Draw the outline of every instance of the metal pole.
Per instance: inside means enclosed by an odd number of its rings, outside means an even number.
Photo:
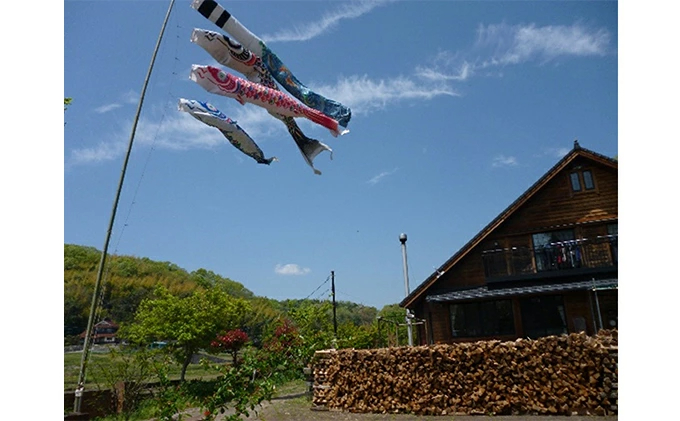
[[[121,192],[138,122],[145,94],[159,47],[175,0],[171,0],[154,50],[149,68],[144,82],[132,128],[127,151],[125,156],[117,190],[114,201],[99,265],[93,294],[81,361],[79,376],[75,393],[74,406],[74,413],[80,412],[90,346],[92,341],[92,334],[95,314],[98,306],[97,303],[101,289],[101,285],[111,234],[115,219],[118,204]]]
[[[410,294],[408,274],[407,255],[406,250],[406,246],[407,236],[405,233],[401,233],[399,239],[401,243],[403,262],[403,267],[405,287],[405,296],[408,296]],[[408,345],[413,347],[413,339],[411,321],[410,312],[407,307],[405,317],[407,326],[408,340]]]
[[[596,307],[598,319],[600,325],[600,329],[604,328],[600,309],[599,300],[597,292],[597,290],[594,286],[593,289],[595,300]],[[597,328],[595,333],[597,334]]]
[[[593,326],[593,330],[594,330],[593,334],[596,334],[598,330],[597,327],[597,322],[595,316],[595,312],[593,306],[593,302],[592,295],[594,294],[587,294],[587,290],[586,292],[590,307],[591,312],[590,312],[592,320]]]
[[[334,275],[334,271],[331,271],[331,285],[332,297],[333,315],[334,337],[336,341],[337,339],[337,326],[336,309],[335,288]]]

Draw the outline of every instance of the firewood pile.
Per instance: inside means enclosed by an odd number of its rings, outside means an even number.
[[[487,414],[507,415],[519,414],[571,415],[576,414],[608,415],[617,413],[618,336],[617,330],[600,332],[597,336],[588,336],[583,333],[503,342],[496,340],[454,344],[360,350],[349,349],[317,352],[314,364],[314,406],[352,412],[389,413],[410,413],[422,415]]]

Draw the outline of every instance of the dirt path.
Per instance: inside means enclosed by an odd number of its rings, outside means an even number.
[[[264,402],[262,407],[258,409],[258,414],[252,414],[247,420],[272,421],[374,421],[383,421],[387,420],[398,421],[481,421],[490,417],[484,416],[453,415],[439,416],[420,416],[404,414],[367,414],[332,411],[320,411],[312,410],[309,398],[301,394],[271,400],[273,401]],[[521,416],[496,416],[504,421],[618,421],[618,415],[606,416],[555,416],[523,415]],[[181,421],[200,421],[203,417],[200,409],[193,409],[186,412],[182,417]],[[217,421],[222,421],[225,416],[218,416]]]

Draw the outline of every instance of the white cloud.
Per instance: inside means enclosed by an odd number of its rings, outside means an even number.
[[[442,95],[451,96],[459,96],[459,94],[443,83],[419,83],[409,77],[401,77],[373,80],[366,75],[340,79],[336,85],[319,86],[315,91],[340,102],[350,107],[353,114],[364,114],[383,109],[401,100],[429,100]]]
[[[482,67],[501,65],[517,64],[534,60],[545,62],[561,56],[601,56],[606,54],[609,48],[611,37],[610,33],[604,29],[593,30],[578,24],[569,26],[559,25],[538,27],[534,24],[522,25],[493,24],[488,26],[480,25],[477,34],[476,50],[491,49],[491,57],[483,61]]]
[[[69,163],[71,165],[89,163],[96,163],[110,160],[115,158],[124,154],[127,148],[124,142],[101,142],[94,147],[77,149],[72,151]]]
[[[570,26],[558,25],[538,27],[534,24],[524,25],[510,25],[503,23],[499,24],[480,25],[477,31],[477,39],[474,45],[466,51],[455,52],[443,51],[438,53],[425,65],[417,66],[416,76],[432,82],[459,82],[468,80],[483,69],[486,75],[502,76],[502,74],[490,69],[510,65],[515,65],[527,62],[536,61],[542,64],[560,57],[579,56],[577,57],[607,55],[610,49],[611,34],[605,29],[590,29],[578,23]]]
[[[137,104],[139,101],[139,94],[132,90],[130,90],[120,95],[120,100],[121,101],[103,105],[94,109],[95,112],[101,114],[120,108],[125,104]]]
[[[306,41],[322,34],[336,27],[342,19],[353,19],[361,16],[369,12],[375,8],[385,3],[389,2],[389,0],[379,0],[375,1],[361,1],[352,3],[344,4],[339,8],[332,12],[325,14],[317,22],[308,22],[288,30],[281,31],[271,35],[265,34],[261,38],[266,42]]]
[[[284,265],[278,264],[274,268],[275,273],[282,275],[304,275],[309,273],[312,271],[308,268],[303,268],[296,264],[289,263]]]
[[[113,103],[111,104],[103,105],[94,109],[95,112],[101,114],[106,113],[115,109],[122,107],[122,105],[118,103]]]
[[[427,66],[418,66],[416,70],[416,76],[433,81],[464,81],[471,77],[474,72],[474,68],[473,64],[462,58],[457,54],[453,54],[447,51],[440,51],[431,61]]]
[[[553,148],[549,150],[549,153],[553,156],[557,158],[561,158],[567,155],[571,150],[571,149],[563,147],[561,148]]]
[[[367,181],[368,184],[374,185],[381,181],[384,177],[391,175],[397,172],[398,168],[393,169],[395,170],[382,172],[374,177]]]
[[[126,103],[129,104],[136,104],[138,103],[140,98],[140,94],[134,90],[130,90],[121,95],[121,100]]]
[[[514,166],[518,165],[517,159],[515,157],[511,156],[499,155],[494,158],[492,164],[493,167],[503,167]]]

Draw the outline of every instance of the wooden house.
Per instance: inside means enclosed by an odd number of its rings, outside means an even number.
[[[618,328],[618,164],[616,160],[583,148],[575,140],[573,149],[553,166],[550,170],[408,295],[400,304],[425,323],[418,325],[419,343],[446,343],[486,339],[512,340],[521,337],[535,337],[583,331],[593,334],[600,329]]]
[[[119,342],[119,338],[117,337],[117,333],[119,328],[118,324],[107,318],[95,324],[93,328],[94,332],[92,338],[94,344],[114,344]],[[84,342],[87,332],[88,331],[83,331],[80,335],[81,340]]]

